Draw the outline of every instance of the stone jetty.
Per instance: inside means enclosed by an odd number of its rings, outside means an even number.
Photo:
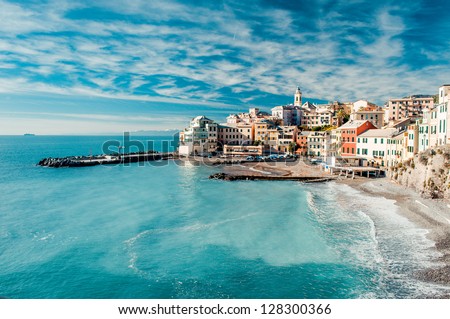
[[[249,180],[275,180],[296,181],[300,181],[305,183],[322,182],[331,181],[337,178],[333,176],[324,178],[325,177],[313,176],[278,176],[256,175],[234,175],[223,173],[217,173],[209,176],[209,179],[224,180],[228,181]]]
[[[38,166],[58,168],[63,167],[84,167],[100,165],[122,164],[140,162],[172,159],[177,156],[173,153],[161,153],[154,151],[149,151],[147,152],[132,153],[117,155],[105,155],[83,156],[73,156],[58,158],[44,158],[37,163]]]

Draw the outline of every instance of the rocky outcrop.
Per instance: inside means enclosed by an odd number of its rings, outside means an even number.
[[[398,164],[396,167],[390,167],[389,174],[392,179],[400,184],[414,189],[427,198],[443,198],[450,199],[450,146],[445,146],[434,148],[418,154],[413,158]]]

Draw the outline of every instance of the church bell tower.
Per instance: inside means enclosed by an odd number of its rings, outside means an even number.
[[[294,106],[301,106],[302,104],[302,93],[299,87],[298,86],[295,93],[294,102]]]

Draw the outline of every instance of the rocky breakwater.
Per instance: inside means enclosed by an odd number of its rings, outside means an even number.
[[[83,167],[100,165],[133,163],[138,162],[162,160],[172,159],[176,156],[172,153],[159,153],[155,151],[149,151],[147,152],[132,153],[117,155],[116,154],[110,155],[80,156],[73,156],[58,158],[44,158],[37,163],[38,166],[58,168],[63,167]]]
[[[228,181],[247,180],[267,180],[278,181],[282,180],[291,181],[299,181],[307,183],[318,182],[324,182],[333,180],[337,179],[335,177],[331,177],[327,178],[314,176],[278,176],[256,175],[234,175],[223,173],[216,173],[209,176],[209,179],[224,180]]]
[[[76,156],[70,156],[72,157],[54,158],[45,158],[39,161],[37,165],[42,166],[55,168],[68,167],[76,167],[93,166],[103,164],[116,164],[122,162],[118,157],[108,156],[94,156],[90,157]]]

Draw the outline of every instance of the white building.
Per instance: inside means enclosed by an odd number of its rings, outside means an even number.
[[[302,113],[301,109],[299,106],[293,105],[285,105],[283,106],[277,106],[271,109],[273,118],[274,117],[280,119],[283,121],[283,125],[289,126],[294,125],[301,125]]]
[[[388,140],[398,133],[397,129],[393,128],[388,128],[386,129],[371,129],[359,135],[357,139],[357,156],[366,159],[368,163],[375,163],[380,166],[387,166],[388,160],[388,150],[389,144]]]
[[[430,125],[428,115],[429,110],[424,110],[424,117],[421,119],[417,121],[418,127],[419,127],[419,131],[418,146],[419,152],[422,152],[426,150],[430,147],[430,130],[431,132]]]
[[[305,102],[301,107],[302,111],[302,116],[301,125],[311,128],[318,127],[326,125],[331,125],[334,113],[332,109],[327,108],[328,104],[320,107],[316,105],[309,102]]]
[[[448,119],[448,101],[447,103],[443,103],[435,105],[436,117],[437,122],[436,127],[436,145],[439,146],[443,145],[447,143],[447,133]]]
[[[387,153],[386,162],[388,167],[395,166],[405,160],[405,154],[406,150],[405,145],[405,141],[407,141],[407,133],[408,132],[404,131],[393,136],[387,139],[388,144],[387,145]]]
[[[412,124],[408,126],[407,133],[408,139],[407,137],[406,150],[406,158],[411,158],[416,154],[418,153],[419,147],[418,148],[419,142],[418,136],[419,134],[419,128],[418,124]]]
[[[448,131],[448,103],[443,103],[441,104],[436,104],[431,110],[427,109],[423,109],[423,118],[418,121],[419,129],[419,151],[423,151],[431,147],[440,146],[446,144]]]
[[[450,114],[449,110],[450,106],[450,84],[445,84],[439,88],[438,99],[439,105],[441,105],[443,109],[441,111],[447,113],[445,121],[445,123],[441,124],[444,128],[446,132],[446,137],[445,144],[450,144],[450,125],[448,124],[450,120]],[[443,120],[443,114],[440,114],[439,117],[440,120]]]
[[[308,148],[308,156],[319,157],[323,158],[325,162],[330,155],[331,149],[331,131],[312,131],[308,136],[307,142]]]
[[[294,106],[301,106],[302,104],[302,93],[299,87],[297,87],[294,97]]]
[[[179,154],[183,156],[196,155],[203,155],[217,151],[218,131],[218,124],[204,116],[197,116],[190,121],[190,126],[180,133],[180,137]]]

